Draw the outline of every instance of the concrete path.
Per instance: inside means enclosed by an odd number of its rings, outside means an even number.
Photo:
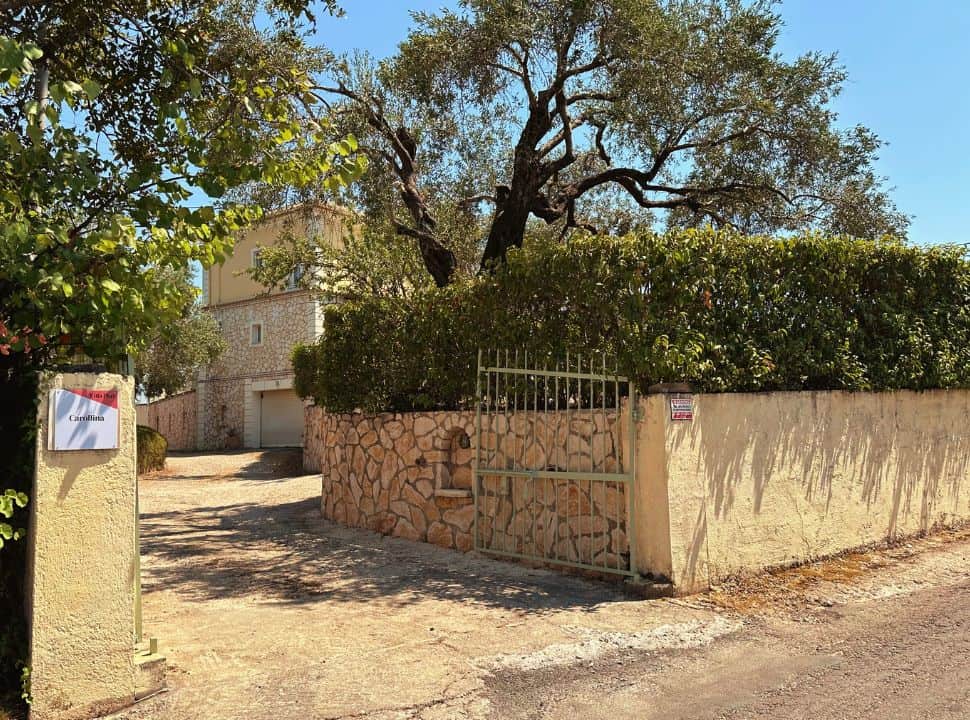
[[[970,672],[970,534],[959,534],[756,579],[687,600],[638,601],[609,586],[340,527],[320,519],[318,476],[278,477],[287,465],[274,455],[240,454],[172,457],[169,472],[141,481],[145,632],[158,638],[170,662],[169,691],[116,716],[128,720],[363,718],[585,718],[966,717]]]

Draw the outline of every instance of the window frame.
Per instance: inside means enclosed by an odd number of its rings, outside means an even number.
[[[302,264],[298,263],[293,270],[288,274],[285,286],[286,290],[294,290],[299,289],[299,283],[305,274],[305,270]]]

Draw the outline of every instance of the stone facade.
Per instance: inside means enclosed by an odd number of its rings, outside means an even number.
[[[476,442],[475,412],[422,412],[398,414],[328,414],[315,407],[306,409],[305,468],[322,472],[321,511],[326,518],[352,526],[465,551],[474,548],[473,462]],[[629,557],[626,536],[626,485],[618,481],[570,480],[496,474],[482,476],[479,523],[480,546],[502,552],[522,553],[613,568],[625,567]],[[610,473],[623,470],[623,452],[617,415],[570,412],[486,416],[482,436],[482,467],[499,470],[523,469]]]
[[[313,342],[322,331],[322,312],[319,304],[307,291],[295,290],[290,292],[258,296],[252,299],[210,307],[209,311],[218,322],[230,348],[201,375],[198,385],[199,411],[197,429],[200,449],[215,449],[259,446],[257,399],[259,391],[293,388],[293,374],[290,357],[293,346],[301,342]],[[252,344],[253,323],[261,326],[261,344]]]
[[[166,438],[169,450],[180,451],[196,450],[197,446],[196,432],[197,428],[197,407],[198,403],[195,391],[188,391],[151,403],[136,406],[138,424],[152,427]]]
[[[339,248],[353,216],[346,210],[321,203],[297,204],[266,215],[261,222],[241,234],[227,258],[202,272],[203,302],[219,324],[229,347],[226,353],[199,375],[197,386],[198,407],[196,436],[201,449],[296,446],[302,443],[303,403],[293,390],[294,376],[290,361],[291,349],[298,343],[312,343],[320,337],[323,327],[323,308],[306,290],[301,290],[295,273],[281,287],[268,290],[251,277],[250,271],[261,263],[263,249],[275,246],[286,236],[304,236],[318,243]],[[254,334],[256,324],[261,338]],[[318,272],[308,267],[307,273]]]
[[[199,381],[197,394],[198,398],[198,419],[197,432],[199,449],[237,449],[243,447],[244,437],[244,381],[239,378],[230,378],[210,379],[206,378]]]
[[[209,369],[209,377],[214,378],[251,377],[292,373],[290,355],[294,343],[311,341],[317,337],[322,326],[322,319],[318,305],[307,291],[296,290],[284,293],[265,295],[224,305],[210,306],[209,311],[219,324],[229,348]],[[252,326],[255,322],[262,325],[262,343],[254,346],[251,341]]]

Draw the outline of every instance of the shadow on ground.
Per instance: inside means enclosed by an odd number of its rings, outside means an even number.
[[[361,603],[380,601],[392,607],[412,604],[431,598],[505,608],[531,614],[567,609],[593,608],[596,604],[625,598],[619,587],[498,561],[332,524],[320,516],[318,496],[298,501],[233,504],[142,514],[143,589],[147,592],[168,590],[193,599],[240,598],[297,604],[324,602]]]
[[[254,480],[276,480],[302,474],[303,453],[301,448],[275,448],[262,450],[223,451],[218,453],[197,453],[173,452],[168,454],[165,469],[152,474],[151,479],[169,479],[185,481],[213,479]]]

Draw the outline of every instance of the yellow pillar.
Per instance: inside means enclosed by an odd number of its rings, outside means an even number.
[[[33,703],[30,720],[67,720],[104,714],[133,703],[136,695],[135,639],[136,573],[136,446],[133,380],[119,375],[78,373],[47,376],[40,389],[35,484],[30,498],[31,520],[28,554],[27,601]],[[117,390],[118,420],[117,449],[54,450],[50,435],[50,397],[53,389]],[[60,446],[65,442],[66,431],[61,433]]]

